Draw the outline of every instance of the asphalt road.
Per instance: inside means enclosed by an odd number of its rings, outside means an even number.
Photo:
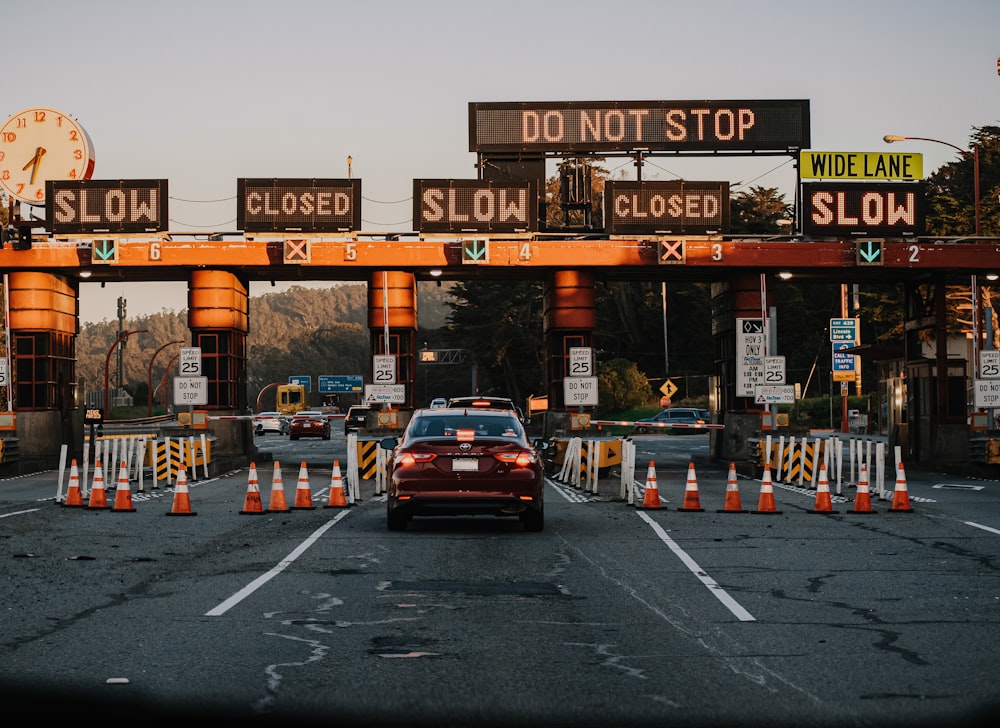
[[[613,472],[591,493],[551,479],[546,489],[546,527],[542,533],[525,533],[516,520],[473,518],[415,519],[404,533],[386,530],[384,502],[364,481],[360,499],[348,508],[324,508],[332,479],[331,460],[342,456],[343,440],[298,442],[302,449],[286,450],[287,437],[260,438],[278,456],[290,504],[304,459],[314,508],[246,515],[247,468],[189,482],[192,517],[168,517],[177,496],[174,487],[131,492],[134,512],[57,506],[55,471],[0,481],[0,600],[6,617],[0,641],[0,672],[7,711],[33,725],[43,720],[93,718],[102,722],[198,719],[340,725],[930,725],[970,723],[998,707],[996,644],[1000,635],[1000,505],[996,482],[908,471],[909,513],[894,513],[877,497],[871,513],[854,513],[850,485],[833,496],[837,513],[814,514],[815,492],[793,485],[774,483],[777,513],[719,513],[727,487],[726,468],[699,464],[696,475],[702,511],[681,511],[690,460],[707,446],[707,435],[636,437],[636,482],[645,481],[647,454],[654,458],[661,508],[629,506],[619,498],[620,477]],[[761,481],[739,477],[738,488],[748,512],[756,507]],[[273,462],[261,462],[257,474],[265,507],[272,487]]]

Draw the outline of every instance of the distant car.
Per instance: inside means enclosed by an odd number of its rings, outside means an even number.
[[[273,412],[261,412],[254,416],[253,421],[254,434],[261,435],[267,432],[282,434],[288,434],[289,430],[289,424],[287,419],[280,413],[275,411]]]
[[[447,400],[444,398],[433,398],[428,406],[432,409],[438,409],[447,407]]]
[[[303,437],[319,437],[325,440],[331,439],[331,423],[326,414],[318,411],[303,411],[294,415],[291,419],[289,430],[290,440],[297,440]]]
[[[514,404],[513,400],[505,397],[487,396],[465,396],[451,398],[446,405],[450,408],[491,409],[507,410],[515,412],[519,420],[523,422],[524,419],[522,410]]]
[[[367,405],[354,405],[349,408],[344,420],[344,428],[345,434],[365,428],[367,421],[367,415],[371,408]]]
[[[655,416],[637,420],[635,427],[637,433],[644,433],[654,431],[666,431],[675,430],[682,431],[689,429],[701,430],[703,426],[709,424],[710,416],[709,411],[695,408],[669,408],[663,410]],[[675,428],[671,425],[683,425],[689,427]]]
[[[393,451],[387,474],[387,527],[391,530],[404,530],[413,516],[483,515],[519,518],[525,531],[542,531],[544,526],[543,490],[544,486],[543,467],[535,447],[528,441],[523,425],[512,410],[442,408],[416,410],[400,438],[391,437],[381,440],[380,447]]]

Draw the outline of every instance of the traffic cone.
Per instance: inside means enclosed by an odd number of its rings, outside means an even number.
[[[133,505],[129,483],[128,472],[126,461],[122,460],[120,466],[118,482],[116,490],[115,501],[112,511],[119,512],[135,512],[136,510]]]
[[[339,459],[334,461],[333,472],[331,478],[330,490],[328,502],[323,508],[346,507],[348,504],[345,496],[339,462]]]
[[[738,483],[735,466],[735,463],[731,463],[728,475],[723,509],[716,510],[719,512],[731,512],[744,513],[747,511],[742,508],[741,500],[738,487]]]
[[[88,508],[93,509],[109,509],[106,497],[106,491],[104,486],[102,466],[100,460],[95,461],[95,468],[94,477],[90,494],[88,501]]]
[[[648,468],[642,507],[657,509],[661,507],[656,478],[654,461],[650,460]]]
[[[770,468],[769,464],[765,464],[764,469],[759,496],[757,509],[752,513],[761,514],[777,514],[783,512],[776,510]]]
[[[832,507],[832,502],[825,462],[821,462],[814,508],[809,511],[811,513],[838,513]]]
[[[290,512],[291,509],[288,507],[283,484],[280,462],[275,460],[273,473],[271,490],[268,508],[268,512]]]
[[[677,509],[681,511],[703,511],[700,505],[700,500],[695,470],[693,462],[690,462],[689,465],[682,506]]]
[[[897,469],[897,474],[890,512],[912,512],[909,497],[903,462],[900,462]]]
[[[197,515],[191,509],[189,493],[186,472],[185,468],[180,468],[178,472],[177,479],[174,490],[174,496],[172,508],[166,515],[171,515],[175,516],[184,515]]]
[[[871,505],[867,471],[866,467],[863,463],[860,469],[859,480],[857,486],[852,512],[857,513],[873,513]]]
[[[293,509],[315,509],[316,507],[313,503],[310,489],[306,463],[302,460],[298,477],[295,497],[293,505]]]
[[[247,492],[246,492],[243,510],[239,511],[240,514],[264,514],[259,487],[258,478],[255,463],[251,462],[249,471]]]
[[[71,462],[71,468],[67,492],[65,500],[62,504],[65,507],[82,507],[83,503],[79,483],[79,475],[77,462],[75,458]]]

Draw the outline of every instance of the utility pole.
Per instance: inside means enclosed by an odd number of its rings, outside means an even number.
[[[127,341],[123,339],[120,346],[117,351],[116,362],[116,391],[120,391],[123,386],[123,352]],[[124,324],[126,313],[126,299],[120,296],[117,300],[118,332],[120,338],[125,331]]]

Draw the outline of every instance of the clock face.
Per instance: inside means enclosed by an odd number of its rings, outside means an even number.
[[[32,107],[12,115],[0,129],[0,184],[15,200],[32,205],[45,205],[45,183],[49,180],[82,180],[91,178],[94,166],[94,156],[91,140],[83,128],[70,116],[55,109],[44,107]]]

